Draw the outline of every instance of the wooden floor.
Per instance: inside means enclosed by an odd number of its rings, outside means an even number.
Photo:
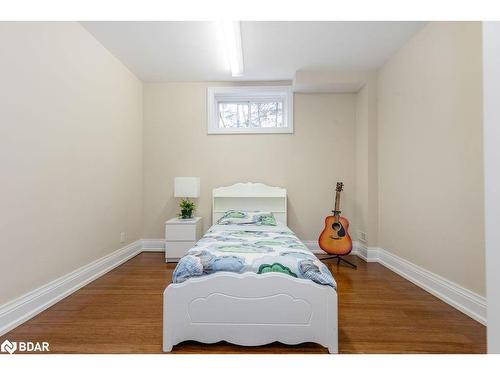
[[[0,342],[7,338],[16,341],[48,341],[52,353],[161,353],[162,337],[162,292],[171,280],[174,264],[165,264],[163,253],[142,253],[53,306],[0,338]],[[486,353],[486,331],[485,327],[377,263],[366,263],[354,256],[350,259],[358,264],[357,270],[327,262],[338,283],[339,297],[339,348],[341,353]],[[255,348],[241,347],[225,343],[206,345],[193,342],[186,342],[174,347],[174,353],[327,353],[327,349],[315,344],[288,346],[277,343]]]

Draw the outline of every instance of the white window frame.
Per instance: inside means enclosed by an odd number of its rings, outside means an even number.
[[[288,134],[293,133],[293,94],[291,86],[234,86],[232,87],[209,87],[207,91],[208,127],[208,134]],[[283,127],[279,128],[219,128],[219,113],[218,104],[222,101],[240,101],[263,100],[268,100],[279,99],[283,101]]]

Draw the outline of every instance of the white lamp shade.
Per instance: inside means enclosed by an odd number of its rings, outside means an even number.
[[[200,177],[174,177],[174,196],[182,198],[198,198],[200,195]]]

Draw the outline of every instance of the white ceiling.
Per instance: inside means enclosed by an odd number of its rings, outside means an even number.
[[[242,22],[241,27],[244,64],[244,76],[232,79],[220,41],[216,22],[170,21],[168,22],[82,22],[83,26],[98,40],[140,78],[145,81],[196,81],[239,80],[292,80],[297,70],[376,70],[425,24],[424,22],[294,22]]]

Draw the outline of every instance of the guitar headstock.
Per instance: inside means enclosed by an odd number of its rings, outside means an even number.
[[[336,185],[336,191],[339,192],[343,191],[343,186],[344,186],[343,182],[337,182]]]

